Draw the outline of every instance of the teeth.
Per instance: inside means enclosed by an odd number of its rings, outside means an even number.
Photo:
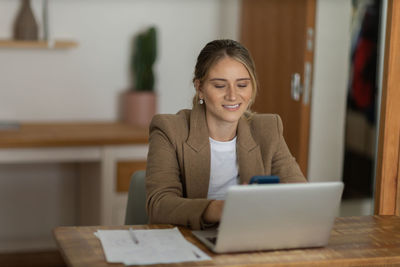
[[[235,108],[239,107],[239,104],[235,104],[237,105],[223,105],[227,108]]]

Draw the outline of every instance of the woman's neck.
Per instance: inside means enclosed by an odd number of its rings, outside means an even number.
[[[211,123],[207,122],[209,134],[209,136],[213,139],[217,141],[223,141],[221,142],[233,140],[232,139],[236,136],[238,122],[234,123]]]

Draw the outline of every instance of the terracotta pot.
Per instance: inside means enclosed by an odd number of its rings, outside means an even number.
[[[123,105],[122,114],[124,122],[142,127],[149,127],[152,117],[156,114],[156,94],[153,92],[128,92],[123,95]]]

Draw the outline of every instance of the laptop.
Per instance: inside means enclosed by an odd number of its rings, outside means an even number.
[[[301,183],[254,185],[239,185],[231,186],[228,190],[220,223],[218,229],[199,231],[192,231],[197,238],[213,251],[217,253],[268,250],[315,247],[325,246],[329,240],[334,221],[338,213],[343,187],[343,182],[320,182],[318,183]]]

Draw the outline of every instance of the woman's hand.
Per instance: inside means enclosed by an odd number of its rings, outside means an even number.
[[[206,223],[215,223],[220,221],[222,214],[223,207],[224,205],[224,201],[222,200],[213,200],[208,206],[204,213],[203,214],[203,218]]]

